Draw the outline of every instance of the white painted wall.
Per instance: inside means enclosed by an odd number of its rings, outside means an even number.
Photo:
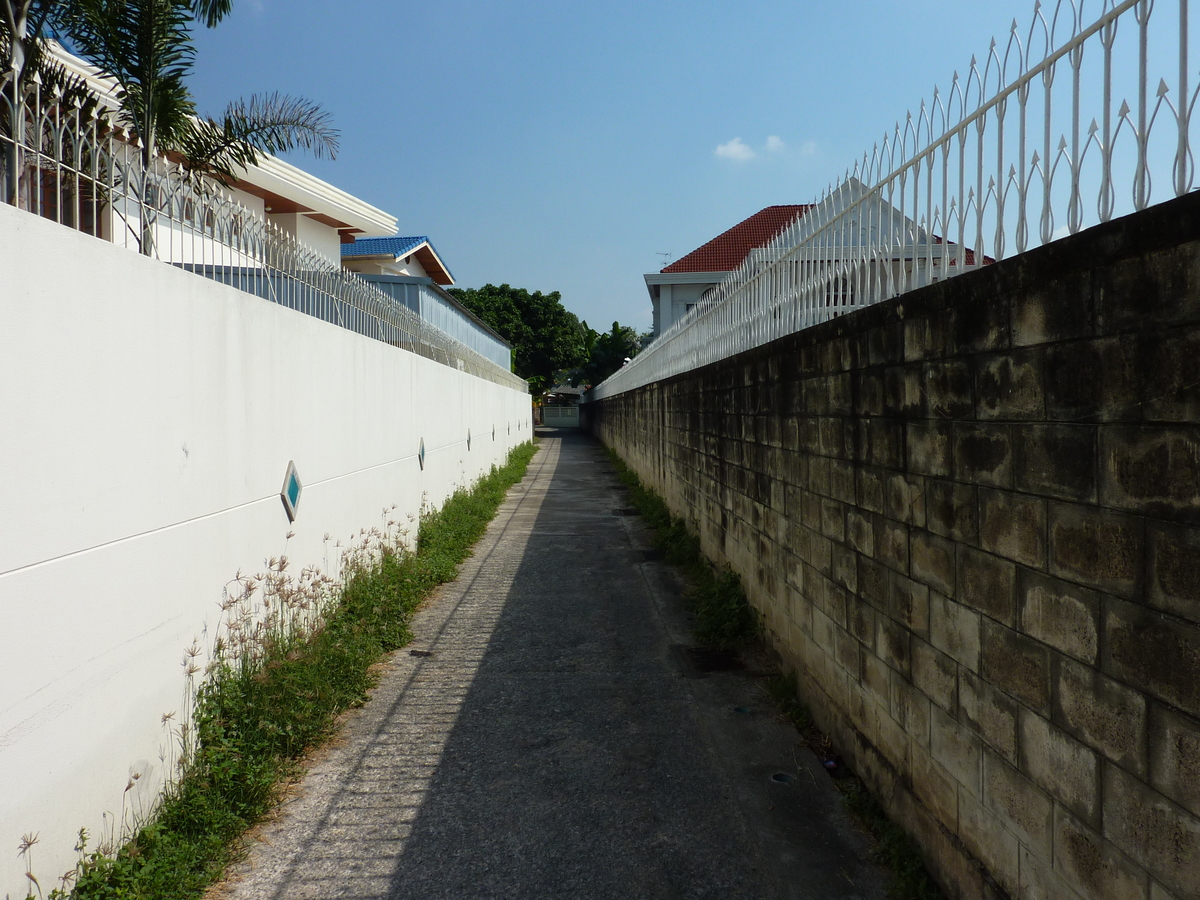
[[[135,802],[149,804],[162,776],[163,713],[181,709],[182,650],[217,618],[222,588],[238,571],[262,571],[266,558],[286,552],[295,566],[336,564],[338,550],[323,539],[327,533],[343,542],[381,521],[384,506],[415,513],[424,498],[439,504],[456,486],[471,482],[531,435],[529,397],[7,207],[0,206],[0,705],[0,895],[25,896],[24,869],[15,851],[23,833],[40,834],[31,861],[44,886],[74,864],[73,842],[80,826],[101,834],[103,813],[118,814],[130,772],[143,772]],[[278,495],[289,459],[295,461],[305,486],[297,521],[290,527]],[[423,472],[415,455],[423,436],[427,455]]]
[[[688,307],[698,302],[706,291],[716,284],[712,280],[692,284],[686,283],[660,283],[658,297],[654,300],[653,319],[654,335],[659,335],[687,313]]]
[[[672,286],[671,302],[672,306],[671,321],[677,321],[685,316],[689,307],[699,302],[705,291],[714,286],[714,282],[706,282],[697,284],[677,284]]]
[[[425,270],[414,254],[395,261],[365,258],[349,257],[342,260],[343,266],[351,270],[362,274],[419,277],[429,277]]]
[[[419,277],[429,277],[428,273],[415,255],[403,258],[401,269],[397,274]]]
[[[248,209],[256,216],[263,219],[266,219],[265,202],[262,198],[257,196],[236,188],[228,188],[229,192],[235,201]]]
[[[266,213],[267,220],[277,224],[303,244],[318,253],[337,266],[341,266],[341,246],[339,234],[336,229],[317,221],[302,213]]]

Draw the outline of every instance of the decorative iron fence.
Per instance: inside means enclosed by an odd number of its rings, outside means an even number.
[[[436,328],[399,301],[296,240],[293,235],[240,204],[217,181],[190,173],[161,156],[145,166],[137,140],[110,121],[104,107],[67,104],[59,92],[46,92],[36,79],[21,93],[12,86],[0,95],[0,197],[12,205],[195,273],[494,382],[527,390],[526,381]]]
[[[1168,183],[1170,197],[1192,191],[1195,171],[1190,139],[1196,94],[1187,62],[1190,40],[1187,0],[1176,0],[1171,13],[1154,15],[1155,0],[1058,0],[1051,11],[1038,0],[1028,29],[1013,21],[1006,42],[993,41],[982,64],[973,57],[965,79],[956,74],[945,96],[936,87],[930,100],[895,126],[807,211],[761,248],[633,360],[590,393],[594,400],[613,395],[716,361],[828,319],[987,264],[1152,204],[1153,175]],[[1152,66],[1163,75],[1151,90]],[[1100,16],[1093,21],[1086,14],[1099,6]]]

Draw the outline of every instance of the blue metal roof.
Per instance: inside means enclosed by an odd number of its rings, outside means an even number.
[[[341,257],[390,255],[396,258],[406,256],[422,244],[430,242],[427,236],[394,236],[377,238],[360,238],[351,243],[341,245]]]

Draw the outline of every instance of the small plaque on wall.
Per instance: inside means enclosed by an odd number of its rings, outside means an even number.
[[[297,515],[297,510],[302,491],[302,484],[299,478],[294,461],[289,461],[281,494],[281,498],[290,522],[294,522]]]

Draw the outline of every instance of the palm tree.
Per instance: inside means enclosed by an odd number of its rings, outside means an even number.
[[[69,5],[63,0],[0,0],[0,92],[12,81],[23,82],[27,70],[36,70],[44,31],[61,23]],[[212,28],[231,11],[231,0],[195,0],[191,5],[194,16]]]
[[[138,136],[143,167],[148,172],[157,156],[173,153],[191,174],[208,173],[226,182],[235,180],[237,168],[255,164],[263,154],[304,148],[318,157],[336,155],[339,133],[331,127],[329,115],[311,101],[276,93],[232,102],[219,119],[197,117],[194,101],[185,84],[196,59],[192,31],[197,22],[213,28],[230,10],[230,0],[68,0],[56,21],[74,50],[120,83],[118,121]],[[143,253],[152,254],[150,228],[143,222]]]

